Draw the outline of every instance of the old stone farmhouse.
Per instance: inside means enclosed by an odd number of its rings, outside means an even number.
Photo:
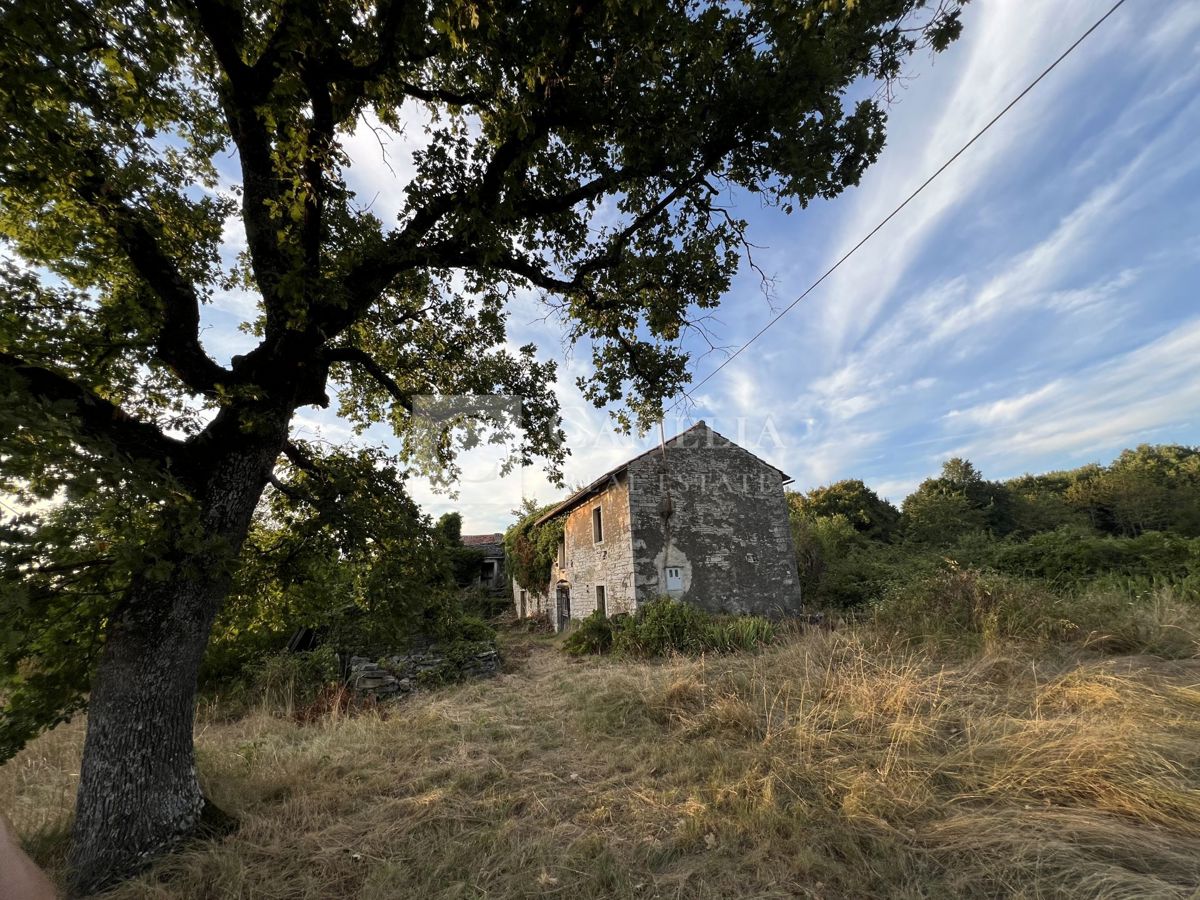
[[[538,592],[514,583],[514,606],[521,618],[546,611],[558,629],[599,609],[608,614],[633,611],[641,604],[668,595],[713,611],[777,616],[798,613],[802,601],[784,487],[791,479],[778,469],[709,428],[703,421],[661,445],[611,470],[545,514],[539,525],[561,516],[565,530],[549,583]]]

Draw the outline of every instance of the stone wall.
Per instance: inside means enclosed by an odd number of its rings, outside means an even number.
[[[549,593],[539,594],[521,585],[516,579],[512,577],[511,582],[512,589],[513,611],[519,618],[530,618],[544,613],[548,615],[553,602]],[[526,595],[524,609],[522,609],[521,594],[524,590]],[[542,590],[546,590],[546,586],[542,586]]]
[[[565,515],[564,534],[566,566],[561,569],[556,562],[551,579],[550,605],[552,618],[557,628],[557,604],[554,586],[560,581],[566,581],[570,588],[570,613],[572,619],[583,619],[597,608],[596,586],[605,587],[607,614],[633,611],[635,602],[633,549],[630,529],[629,484],[625,473],[618,473],[595,495],[583,501]],[[603,539],[597,543],[593,538],[593,512],[598,506],[601,511]]]
[[[500,657],[493,642],[480,642],[473,645],[456,645],[446,649],[434,643],[422,649],[384,657],[379,660],[356,656],[350,656],[347,666],[346,683],[358,693],[381,700],[397,699],[420,687],[457,682],[471,678],[496,676],[500,670]]]
[[[628,468],[636,595],[639,604],[668,594],[714,612],[749,613],[774,616],[799,613],[801,602],[795,553],[781,473],[701,423],[667,444],[665,463],[662,453],[655,452],[633,460]],[[679,590],[667,590],[666,569],[679,568],[682,582]],[[663,502],[669,496],[671,516],[663,517]]]

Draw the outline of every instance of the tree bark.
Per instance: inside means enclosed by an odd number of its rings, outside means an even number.
[[[230,590],[233,568],[256,505],[269,478],[283,440],[257,441],[219,455],[208,468],[198,496],[201,531],[207,551],[201,550],[183,527],[173,537],[173,575],[168,579],[140,578],[132,585],[108,629],[104,651],[93,681],[69,862],[71,895],[88,895],[136,872],[164,851],[195,832],[209,812],[197,778],[193,741],[193,730],[197,676],[215,615]]]

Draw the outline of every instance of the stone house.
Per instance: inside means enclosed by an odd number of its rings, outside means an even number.
[[[506,590],[505,565],[504,567],[505,554],[502,534],[498,533],[478,535],[462,535],[460,540],[463,546],[478,552],[482,556],[477,576],[470,586],[490,592],[500,591],[502,595]]]
[[[673,597],[714,612],[748,613],[775,617],[799,613],[801,602],[798,572],[784,489],[790,477],[700,422],[663,444],[612,469],[539,518],[538,525],[561,517],[564,531],[549,583],[539,592],[513,582],[515,612],[522,618],[544,611],[560,631],[572,619],[582,619],[598,608],[608,615],[633,611],[640,605],[663,596]]]

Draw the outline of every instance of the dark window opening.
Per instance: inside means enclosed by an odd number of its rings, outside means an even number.
[[[603,527],[601,507],[597,506],[592,511],[593,538],[595,543],[599,543],[603,541]]]
[[[602,585],[596,585],[596,609],[600,612],[601,616],[607,616],[606,603],[606,588]]]

